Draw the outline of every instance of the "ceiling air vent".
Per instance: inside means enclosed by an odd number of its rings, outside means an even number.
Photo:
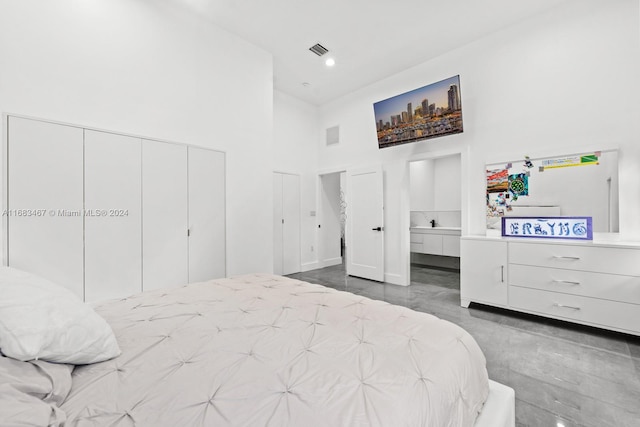
[[[323,56],[324,54],[328,53],[328,49],[319,44],[315,44],[315,45],[309,48],[309,50],[319,56]]]

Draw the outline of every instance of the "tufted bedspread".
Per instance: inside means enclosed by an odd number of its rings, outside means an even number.
[[[350,426],[472,426],[488,394],[488,379],[483,354],[471,336],[458,326],[424,313],[313,284],[273,275],[251,275],[194,284],[167,290],[142,293],[123,300],[104,303],[95,309],[111,324],[123,353],[112,361],[75,367],[71,392],[61,407],[68,419],[66,426]]]

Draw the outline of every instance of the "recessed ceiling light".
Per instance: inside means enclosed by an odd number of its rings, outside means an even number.
[[[326,66],[331,67],[335,65],[335,60],[332,58],[327,58],[325,62]]]

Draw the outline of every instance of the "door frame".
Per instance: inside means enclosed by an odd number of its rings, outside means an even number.
[[[322,177],[326,175],[346,173],[348,168],[346,166],[342,167],[330,168],[327,169],[319,170],[316,175],[316,204],[317,210],[316,214],[317,222],[316,233],[315,237],[317,244],[316,258],[315,265],[306,270],[310,270],[318,268],[322,268],[334,265],[331,262],[325,263],[320,254],[324,253],[323,240],[324,230],[321,226],[324,222],[323,214],[325,207],[322,200]],[[345,200],[348,207],[348,194],[345,190]],[[346,242],[346,232],[345,234],[345,244]]]
[[[401,236],[401,247],[405,249],[401,251],[401,259],[404,258],[405,269],[401,284],[407,286],[411,285],[410,226],[410,214],[411,208],[410,199],[410,163],[423,160],[430,160],[458,155],[460,156],[461,166],[461,180],[462,186],[460,195],[461,199],[461,236],[466,236],[469,228],[469,189],[465,184],[469,182],[469,146],[462,147],[458,146],[449,149],[427,152],[416,154],[408,158],[405,163],[405,177],[402,188],[402,205],[401,230],[404,230]]]
[[[323,195],[324,183],[323,178],[330,175],[339,175],[346,172],[346,169],[338,169],[340,170],[325,172],[321,172],[317,174],[317,199],[316,203],[317,209],[316,215],[317,219],[317,225],[316,229],[317,233],[316,238],[317,246],[316,259],[317,259],[315,268],[322,268],[342,264],[344,258],[341,256],[334,258],[325,259],[323,255],[325,252],[325,233],[327,232],[327,228],[322,226],[326,224],[325,211],[327,207],[323,201],[324,200]],[[345,203],[348,196],[346,190],[344,191]],[[345,234],[345,242],[346,240],[346,232]]]

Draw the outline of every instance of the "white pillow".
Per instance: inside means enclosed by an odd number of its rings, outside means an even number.
[[[108,323],[91,308],[70,291],[43,278],[9,267],[0,267],[0,351],[6,356],[23,361],[38,359],[51,362],[75,364],[87,364],[107,360],[120,355],[120,350],[112,330]]]

